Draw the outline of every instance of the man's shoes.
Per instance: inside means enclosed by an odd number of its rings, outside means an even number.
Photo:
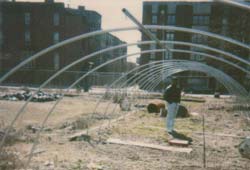
[[[166,132],[170,135],[173,135],[173,131],[168,131]]]
[[[173,137],[171,138],[176,138],[177,137],[179,133],[176,131],[174,130],[172,131],[168,132],[170,131],[167,132],[169,136]]]
[[[172,131],[171,132],[167,132],[168,135],[170,140],[173,139],[174,139],[174,135]]]
[[[172,131],[173,135],[175,135],[180,134],[176,131],[174,130]]]

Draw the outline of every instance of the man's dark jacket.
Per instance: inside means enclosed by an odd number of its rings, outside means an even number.
[[[167,102],[171,104],[172,103],[180,103],[181,97],[181,89],[176,86],[169,85],[171,86],[168,86],[164,92],[163,99],[167,101]]]

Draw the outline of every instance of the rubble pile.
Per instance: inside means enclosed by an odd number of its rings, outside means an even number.
[[[55,101],[59,99],[62,95],[60,94],[51,94],[40,91],[35,94],[34,95],[31,101],[34,102],[44,102]],[[0,97],[0,99],[4,100],[15,101],[27,101],[33,94],[33,93],[29,91],[24,91],[26,92],[20,92],[12,94],[6,94]]]

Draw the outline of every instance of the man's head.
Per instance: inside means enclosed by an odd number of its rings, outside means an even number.
[[[175,77],[173,77],[172,80],[171,84],[173,85],[171,86],[177,86],[178,82],[178,79]]]

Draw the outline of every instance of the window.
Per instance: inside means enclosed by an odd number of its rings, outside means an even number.
[[[157,17],[158,16],[154,15],[152,17],[152,24],[157,24]]]
[[[25,36],[24,34],[25,38],[24,36],[25,40],[25,44],[29,44],[31,40],[31,38],[30,31],[25,31]]]
[[[151,29],[150,31],[156,38],[157,34],[157,30],[153,29]]]
[[[57,70],[60,68],[60,57],[58,53],[56,53],[58,52],[54,53],[54,69]]]
[[[2,23],[2,13],[0,11],[0,26]]]
[[[155,60],[155,53],[153,52],[154,53],[150,53],[150,58],[151,60]],[[156,44],[154,43],[155,44],[150,44],[150,48],[151,50],[156,49]]]
[[[201,15],[203,16],[200,15],[198,16],[193,16],[193,25],[208,25],[209,23],[209,16],[205,16]]]
[[[168,15],[167,20],[167,24],[170,25],[175,25],[176,23],[176,19],[175,15]]]
[[[154,3],[156,4],[152,4],[152,13],[154,14],[158,13],[158,4]]]
[[[0,50],[3,44],[3,34],[1,30],[0,33]]]
[[[198,16],[193,16],[193,25],[198,25],[198,20],[199,22],[198,17]]]
[[[207,36],[205,36],[198,34],[196,34],[192,36],[192,42],[195,43],[204,43],[202,44],[207,43]]]
[[[152,71],[155,71],[153,70],[154,68],[155,63],[152,63],[155,61],[149,61],[150,64],[149,67],[152,73]],[[153,79],[149,77],[150,82],[151,80]]]
[[[24,19],[25,25],[30,25],[30,13],[25,13],[24,15]]]
[[[168,13],[172,13],[172,14],[176,13],[176,3],[169,3],[168,6],[168,11],[167,9]]]
[[[223,18],[222,23],[223,25],[227,25],[228,23],[228,22],[227,18]]]
[[[58,26],[60,23],[60,17],[59,13],[54,13],[53,20],[54,26]]]
[[[171,59],[172,59],[172,53],[171,52],[167,52],[166,50],[165,54],[165,58],[166,60]]]
[[[166,33],[166,40],[169,41],[173,41],[174,39],[174,34],[175,33],[170,32]]]
[[[205,59],[203,56],[197,54],[193,54],[191,57],[191,60],[202,61]]]
[[[196,34],[192,36],[192,41],[193,43],[197,43],[199,38],[197,37],[200,36]]]
[[[193,60],[195,60],[195,55],[191,55],[190,59]]]
[[[53,36],[53,40],[54,44],[58,43],[59,41],[59,33],[58,32],[54,32]]]
[[[209,16],[206,16],[205,15],[204,20],[205,25],[209,25],[209,18],[210,20]]]
[[[21,61],[23,61],[27,59],[33,55],[33,52],[31,51],[26,51],[22,52],[22,54]],[[24,64],[23,69],[31,69],[35,67],[35,60],[33,60],[31,61],[25,65]]]
[[[156,49],[156,45],[157,44],[153,43],[151,45],[150,43],[150,48],[151,50]]]
[[[166,12],[164,12],[166,11],[162,9],[160,12],[161,15],[164,16]]]
[[[103,40],[100,40],[101,44],[101,49],[104,49],[106,47],[106,43],[104,42],[106,42],[104,38]]]

